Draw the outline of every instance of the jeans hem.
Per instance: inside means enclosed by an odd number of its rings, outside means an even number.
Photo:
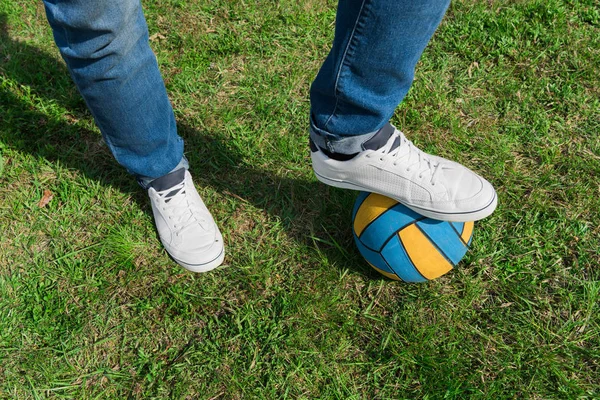
[[[333,153],[346,154],[353,154],[364,151],[363,144],[374,136],[378,131],[352,136],[341,136],[332,134],[324,130],[317,128],[311,117],[310,128],[310,137],[316,145]]]

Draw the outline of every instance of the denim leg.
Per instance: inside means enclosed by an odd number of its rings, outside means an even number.
[[[311,87],[311,136],[319,145],[341,153],[352,153],[360,151],[360,145],[388,122],[395,109],[405,96],[413,80],[415,66],[423,51],[442,19],[450,0],[339,0],[333,46]]]
[[[147,180],[167,174],[181,162],[183,157],[183,140],[178,136],[174,116],[158,66],[155,56],[149,46],[147,25],[142,10],[140,0],[44,0],[48,20],[53,30],[55,40],[74,81],[87,104],[106,142],[117,161],[138,178]]]

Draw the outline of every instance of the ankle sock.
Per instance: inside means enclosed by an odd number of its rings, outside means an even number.
[[[185,178],[185,168],[181,168],[177,170],[156,179],[151,182],[149,186],[153,188],[158,192],[164,191],[169,189],[181,183]],[[180,189],[178,189],[168,193],[166,197],[171,197],[178,193]]]

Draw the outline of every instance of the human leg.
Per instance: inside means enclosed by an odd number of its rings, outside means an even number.
[[[222,238],[218,228],[195,188],[189,174],[187,161],[183,155],[183,141],[177,134],[174,116],[156,60],[148,42],[148,30],[139,0],[44,0],[48,19],[53,30],[55,40],[68,67],[72,77],[95,119],[105,140],[118,162],[137,178],[139,183],[148,190],[157,229],[161,241],[168,252],[179,264],[192,271],[203,272],[214,268],[222,263],[224,255]]]
[[[318,179],[327,184],[338,187],[376,192],[394,198],[423,215],[443,220],[462,221],[481,219],[492,213],[496,206],[496,194],[489,182],[461,165],[422,152],[388,122],[399,102],[404,98],[413,80],[415,66],[425,47],[441,20],[449,4],[449,0],[363,0],[359,1],[339,0],[334,44],[311,88],[311,152],[314,171]]]
[[[147,184],[152,179],[166,174],[174,169],[183,160],[183,140],[178,136],[172,108],[154,55],[148,44],[148,30],[139,0],[44,0],[47,16],[53,31],[56,43],[76,84],[116,160],[130,172]]]
[[[408,91],[413,81],[415,67],[423,51],[440,22],[449,4],[449,0],[363,0],[359,1],[339,0],[334,42],[330,52],[311,87],[312,121],[314,129],[322,135],[333,140],[376,132],[388,122],[396,108]]]

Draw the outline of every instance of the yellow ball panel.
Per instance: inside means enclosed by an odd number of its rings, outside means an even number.
[[[469,241],[472,235],[474,227],[474,222],[466,222],[465,224],[464,222],[463,230],[461,234],[461,237],[464,243],[469,243]]]
[[[448,272],[452,269],[452,265],[438,250],[414,223],[399,231],[400,240],[404,246],[409,257],[416,269],[427,279],[434,279]]]

